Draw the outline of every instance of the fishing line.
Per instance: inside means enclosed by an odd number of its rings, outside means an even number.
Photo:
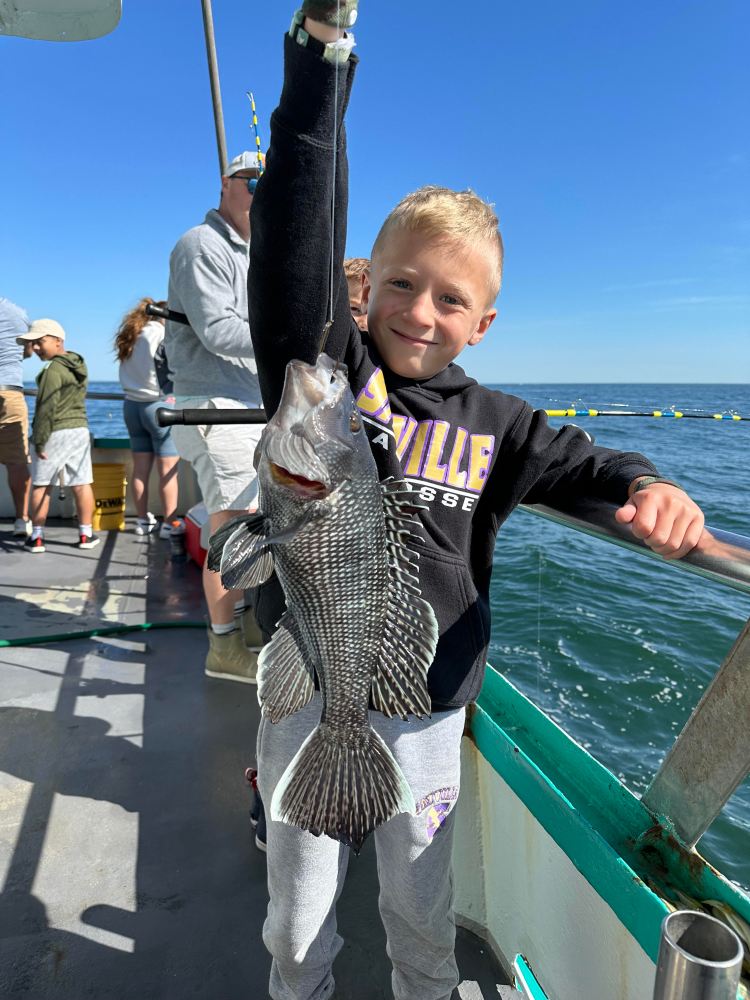
[[[337,133],[339,64],[334,62],[334,91],[332,137],[332,180],[330,224],[331,228],[329,271],[329,287],[328,318],[323,329],[318,354],[322,354],[325,348],[329,333],[334,321],[334,277],[335,255],[335,211],[337,166]],[[336,23],[340,26],[340,0],[337,0],[336,7],[337,14]]]
[[[537,654],[536,685],[537,703],[539,706],[540,700],[540,685],[541,663],[541,610],[543,559],[543,554],[541,545],[538,546],[538,571],[537,594]]]

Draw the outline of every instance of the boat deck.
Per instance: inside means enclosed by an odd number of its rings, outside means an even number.
[[[260,938],[266,905],[265,859],[251,840],[244,769],[253,762],[259,710],[254,686],[205,678],[202,668],[206,647],[200,574],[193,562],[172,561],[167,541],[111,531],[96,550],[78,551],[71,522],[50,523],[45,554],[32,557],[10,534],[11,524],[0,525],[0,640],[43,636],[45,643],[0,647],[0,992],[4,998],[155,1000],[254,1000],[267,996],[269,958]],[[338,1000],[378,1000],[392,996],[384,934],[377,912],[377,879],[370,841],[359,858],[352,858],[346,887],[338,908],[338,923],[346,942],[335,967]],[[507,995],[503,975],[482,941],[459,929],[457,951],[463,981],[457,992],[461,1000],[480,1000]],[[62,638],[65,633],[145,623],[166,623],[171,627],[85,638]]]

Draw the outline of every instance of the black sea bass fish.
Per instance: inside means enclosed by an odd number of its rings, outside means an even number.
[[[415,810],[413,795],[393,755],[369,722],[369,706],[389,716],[427,715],[431,711],[426,679],[439,634],[433,610],[419,595],[418,556],[408,546],[416,506],[406,483],[390,480],[380,484],[371,449],[343,366],[321,353],[315,366],[298,361],[289,362],[280,406],[263,431],[255,456],[260,486],[260,511],[230,521],[211,538],[209,568],[219,570],[228,589],[253,588],[267,579],[275,567],[288,607],[271,642],[263,648],[258,661],[259,700],[264,714],[275,724],[311,701],[317,678],[324,702],[320,723],[306,740],[279,781],[271,805],[271,817],[338,840],[358,851],[370,831],[397,814]]]

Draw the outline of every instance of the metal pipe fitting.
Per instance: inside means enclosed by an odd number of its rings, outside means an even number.
[[[663,921],[653,1000],[736,1000],[743,958],[743,946],[738,936],[723,922],[702,912],[690,910],[681,910],[669,914]]]

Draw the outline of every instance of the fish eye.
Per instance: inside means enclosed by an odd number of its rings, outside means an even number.
[[[349,422],[350,430],[352,433],[356,433],[360,431],[362,427],[362,421],[358,411],[354,410],[350,413]]]

